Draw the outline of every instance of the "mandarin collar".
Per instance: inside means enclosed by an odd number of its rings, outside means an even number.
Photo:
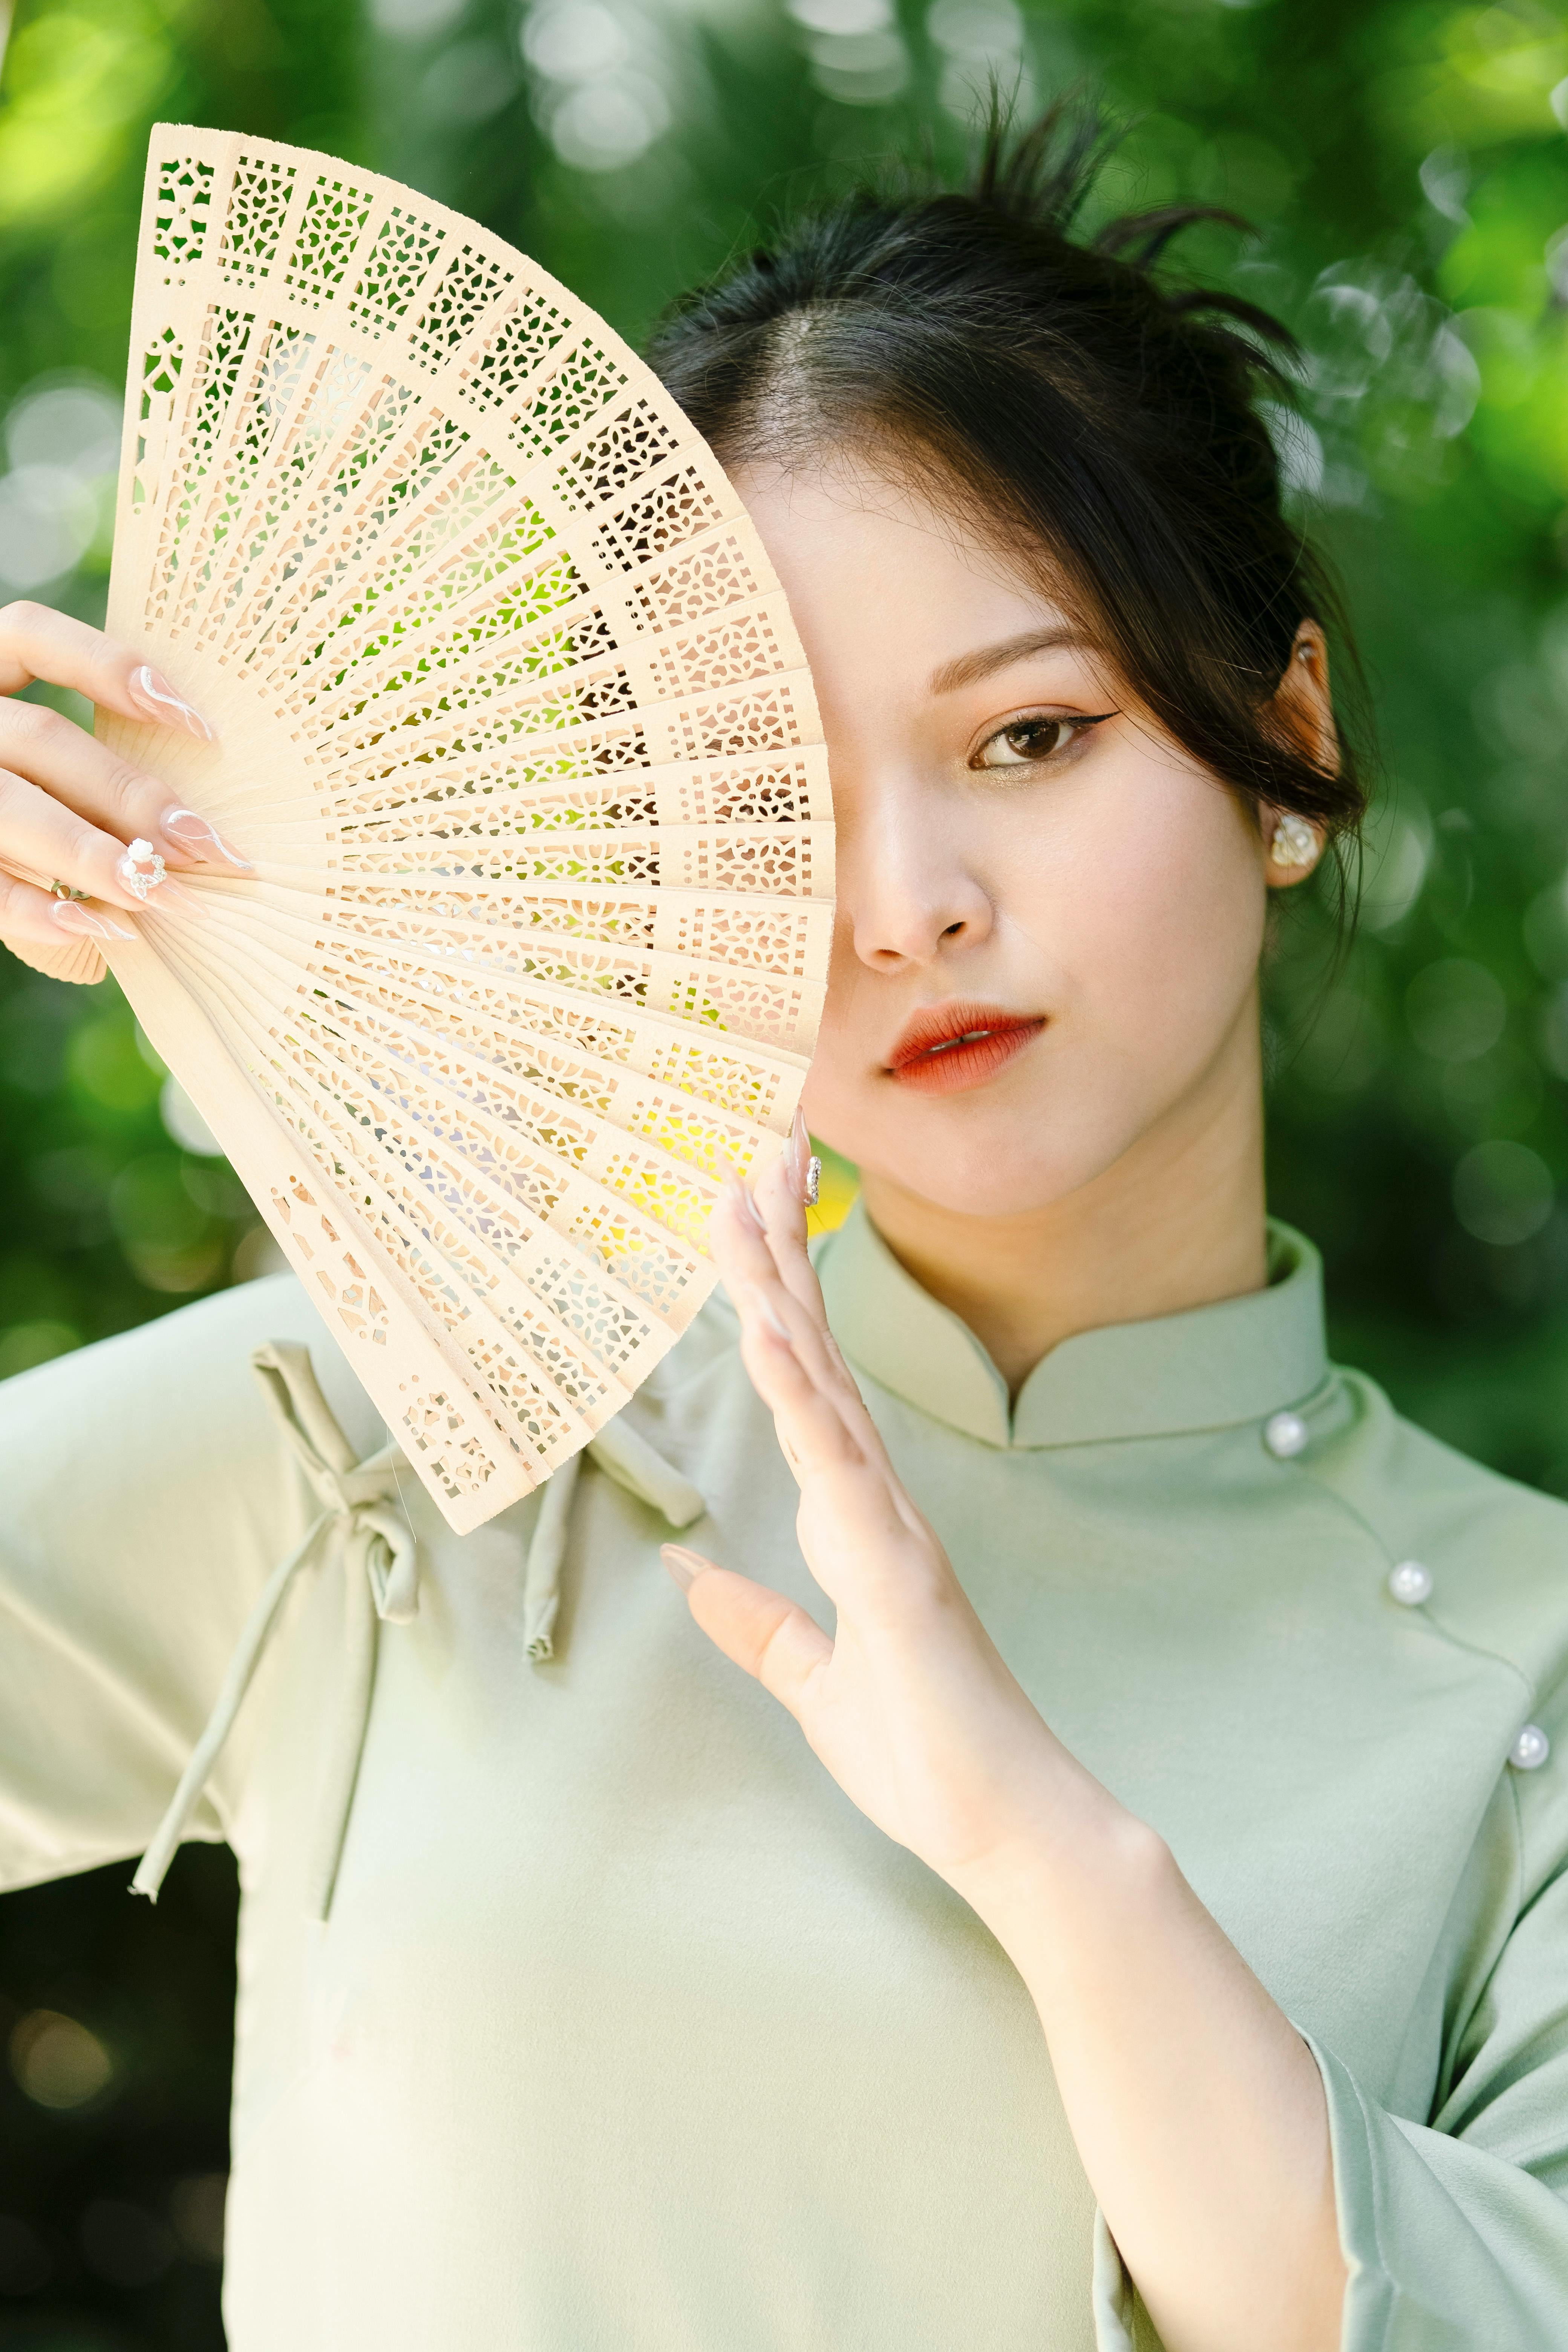
[[[1268,1221],[1268,1284],[1263,1290],[1165,1317],[1089,1330],[1064,1339],[1033,1369],[1011,1406],[1005,1380],[982,1345],[961,1318],[922,1289],[895,1258],[858,1200],[844,1224],[813,1252],[833,1332],[854,1367],[931,1418],[985,1444],[1001,1448],[1037,1448],[1173,1434],[1247,1423],[1303,1401],[1321,1385],[1327,1372],[1321,1258],[1310,1241],[1279,1221]]]

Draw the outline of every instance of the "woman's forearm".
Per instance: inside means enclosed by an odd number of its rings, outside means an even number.
[[[1170,2352],[1337,2352],[1346,2275],[1337,2237],[1326,2099],[1311,2052],[1188,1885],[1165,1844],[1064,1754],[1040,1809],[1041,1834],[963,1892],[1012,1957],[1035,2000],[1074,2137],[1108,2225]]]
[[[794,1714],[820,1759],[862,1811],[963,1895],[1009,1954],[1036,2000],[1077,2146],[1109,2225],[1171,2352],[1337,2352],[1345,2276],[1336,2237],[1326,2103],[1311,2053],[1185,1883],[1165,1846],[1075,1759],[1050,1730],[994,1647],[933,1531],[910,1500],[830,1336],[782,1161],[711,1221],[713,1250],[740,1315],[743,1359],[801,1486],[800,1543],[811,1572],[837,1612],[831,1637],[797,1602],[695,1552],[668,1553],[698,1622]]]

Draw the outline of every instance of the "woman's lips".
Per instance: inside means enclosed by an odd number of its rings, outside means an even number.
[[[1045,1016],[1022,1016],[1000,1007],[972,1003],[957,1003],[926,1009],[908,1023],[887,1065],[888,1074],[902,1086],[931,1095],[969,1090],[984,1084],[1038,1035],[1047,1024]]]

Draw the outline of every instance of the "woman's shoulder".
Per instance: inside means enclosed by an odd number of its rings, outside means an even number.
[[[299,1278],[285,1272],[234,1286],[0,1382],[0,1449],[13,1522],[58,1515],[68,1481],[75,1507],[95,1517],[121,1495],[128,1507],[176,1483],[188,1507],[201,1492],[234,1509],[246,1488],[275,1486],[279,1433],[253,1371],[252,1353],[267,1340],[301,1341],[339,1424],[362,1457],[384,1444],[387,1431],[343,1352]],[[661,1430],[701,1429],[721,1365],[733,1374],[738,1363],[734,1313],[721,1293],[709,1300],[630,1402],[630,1416],[657,1444]]]
[[[296,1339],[309,1346],[318,1377],[349,1436],[369,1451],[380,1441],[380,1420],[299,1280],[291,1274],[278,1274],[228,1288],[0,1382],[0,1446],[13,1496],[20,1485],[55,1488],[66,1465],[74,1481],[93,1483],[128,1476],[133,1460],[144,1461],[153,1474],[226,1462],[234,1467],[249,1450],[273,1452],[277,1433],[252,1370],[252,1350],[268,1339]]]
[[[1329,1405],[1302,1457],[1303,1467],[1337,1495],[1386,1549],[1392,1568],[1415,1566],[1430,1579],[1429,1610],[1436,1622],[1476,1647],[1510,1661],[1537,1691],[1568,1682],[1568,1503],[1483,1465],[1401,1414],[1377,1382],[1357,1370],[1336,1370]],[[1405,1591],[1421,1591],[1421,1579],[1405,1579]]]

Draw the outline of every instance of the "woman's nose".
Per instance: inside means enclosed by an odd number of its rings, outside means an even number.
[[[858,958],[869,969],[889,972],[906,963],[925,963],[960,946],[973,946],[989,934],[995,918],[990,895],[964,854],[962,829],[945,821],[945,813],[915,794],[887,789],[853,794],[853,806],[841,814],[837,856],[837,892],[842,920],[847,918]]]

